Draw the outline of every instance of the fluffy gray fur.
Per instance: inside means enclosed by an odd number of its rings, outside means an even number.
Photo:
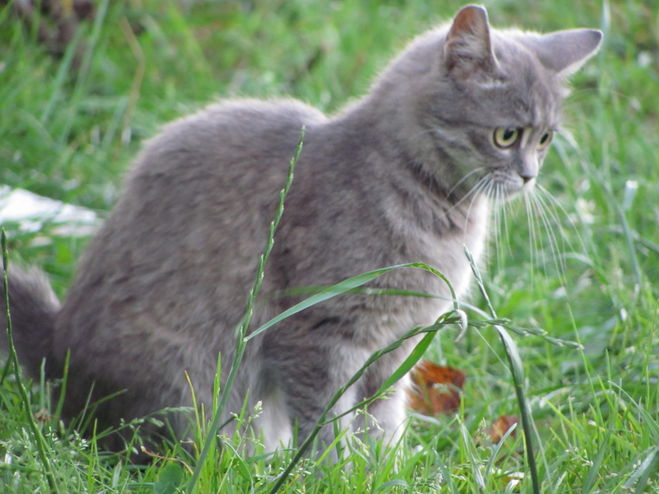
[[[184,372],[188,372],[198,400],[210,406],[217,359],[221,353],[223,377],[233,356],[235,333],[282,186],[303,125],[306,129],[304,145],[252,324],[261,324],[299,299],[275,296],[293,288],[327,285],[368,270],[413,261],[428,262],[446,275],[460,294],[468,287],[470,269],[463,254],[464,244],[479,257],[486,237],[489,205],[493,196],[510,196],[531,189],[547,150],[542,143],[558,123],[565,78],[598,50],[601,32],[583,29],[547,34],[490,30],[484,8],[469,5],[458,12],[452,23],[418,37],[387,67],[366,96],[331,118],[296,100],[270,101],[244,100],[221,102],[169,124],[145,145],[126,181],[122,197],[84,255],[66,301],[60,308],[46,282],[38,275],[11,270],[10,293],[18,353],[33,376],[46,357],[48,377],[58,377],[67,351],[71,359],[65,413],[71,418],[91,400],[124,391],[101,406],[96,415],[104,426],[169,407],[191,405],[191,394]],[[364,362],[371,353],[388,344],[415,325],[430,325],[448,306],[438,298],[374,297],[351,294],[323,303],[279,324],[251,342],[229,401],[229,412],[238,412],[246,396],[249,409],[261,400],[264,411],[255,423],[269,449],[289,439],[294,423],[303,438],[310,430],[327,400]],[[375,391],[409,352],[408,346],[373,365],[335,408],[339,413]],[[396,437],[404,418],[404,379],[390,397],[375,402],[368,409],[386,438]],[[449,296],[444,283],[422,271],[399,270],[377,280],[373,287],[393,287]],[[498,147],[493,136],[497,128],[520,129],[520,138],[508,149]],[[187,418],[172,416],[173,429],[184,438]],[[320,437],[327,443],[333,434],[329,428]],[[355,428],[352,417],[346,417],[342,425]]]

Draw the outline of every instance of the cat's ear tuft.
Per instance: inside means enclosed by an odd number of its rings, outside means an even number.
[[[492,50],[487,12],[484,7],[469,5],[461,9],[456,15],[446,37],[443,48],[444,52],[444,62],[448,72],[464,79],[468,79],[476,73],[491,72],[496,64]]]
[[[542,64],[546,67],[562,76],[567,76],[577,71],[590,58],[598,52],[603,36],[602,31],[591,29],[573,29],[550,33],[531,38],[529,45],[535,52]]]

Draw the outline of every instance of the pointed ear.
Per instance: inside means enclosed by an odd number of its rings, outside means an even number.
[[[466,79],[479,72],[490,72],[496,64],[492,51],[487,13],[484,7],[470,5],[463,8],[457,13],[446,37],[443,47],[445,64],[448,72]]]
[[[598,52],[603,36],[601,31],[590,29],[575,29],[554,32],[530,38],[527,44],[536,54],[544,66],[563,76],[567,76],[575,72],[590,58]]]

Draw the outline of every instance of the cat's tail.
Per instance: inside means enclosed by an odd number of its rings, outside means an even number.
[[[60,308],[60,303],[57,298],[44,274],[35,268],[25,271],[12,266],[8,271],[9,301],[9,308],[13,331],[13,339],[15,348],[21,364],[34,379],[39,378],[43,358],[52,361],[52,345],[56,314]],[[7,323],[5,302],[4,283],[0,280],[0,350],[8,351]],[[4,274],[0,265],[0,275]]]

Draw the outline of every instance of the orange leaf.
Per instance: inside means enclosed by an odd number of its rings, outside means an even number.
[[[410,373],[413,386],[408,391],[408,404],[411,409],[419,413],[430,415],[452,412],[459,408],[462,390],[466,377],[464,373],[454,368],[438,365],[428,360],[422,360]]]
[[[489,426],[484,431],[492,442],[496,443],[500,441],[504,435],[511,427],[519,422],[519,418],[515,415],[502,415]],[[515,437],[515,430],[513,430],[510,436]]]

